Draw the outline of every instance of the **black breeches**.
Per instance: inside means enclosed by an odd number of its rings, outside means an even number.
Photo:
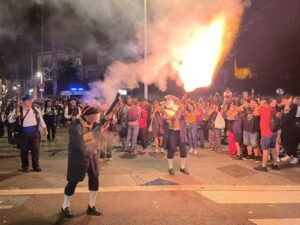
[[[89,190],[92,191],[98,191],[99,187],[99,177],[94,174],[91,166],[90,165],[87,172],[88,174],[88,180]],[[76,187],[78,183],[78,181],[69,181],[66,186],[65,189],[64,194],[68,196],[72,196],[75,192]]]
[[[169,159],[173,159],[174,157],[175,151],[176,153],[176,148],[179,147],[180,153],[180,157],[182,158],[186,158],[187,156],[187,152],[185,147],[185,143],[182,143],[180,137],[180,131],[174,130],[169,130],[169,133],[167,147],[167,158]]]

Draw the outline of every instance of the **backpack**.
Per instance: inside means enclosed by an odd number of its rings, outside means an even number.
[[[272,112],[270,118],[270,130],[273,132],[277,132],[280,128],[281,127],[280,120],[276,115],[276,113]]]
[[[130,107],[127,113],[127,118],[129,122],[133,122],[139,119],[139,114],[137,106],[133,106],[131,107]]]
[[[221,113],[218,112],[216,118],[214,122],[214,128],[219,129],[224,129],[225,127],[225,121],[221,114]]]

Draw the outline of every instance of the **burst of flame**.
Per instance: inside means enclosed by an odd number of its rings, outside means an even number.
[[[189,92],[195,90],[196,88],[208,86],[211,84],[215,71],[221,58],[223,47],[222,43],[224,38],[225,25],[225,21],[222,19],[218,19],[214,21],[208,26],[201,28],[194,33],[188,42],[184,47],[179,50],[180,53],[178,58],[179,58],[181,63],[178,67],[178,74],[184,86],[184,89]]]

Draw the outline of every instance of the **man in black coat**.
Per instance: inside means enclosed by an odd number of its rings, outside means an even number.
[[[99,121],[99,114],[97,109],[93,107],[87,106],[83,109],[81,117],[73,121],[69,127],[69,148],[68,161],[67,180],[68,182],[65,188],[64,195],[65,193],[64,200],[62,207],[62,213],[64,217],[69,218],[74,217],[70,209],[70,199],[73,194],[78,183],[84,180],[86,173],[88,173],[88,181],[90,193],[90,199],[86,214],[90,215],[99,216],[103,213],[95,208],[95,204],[98,191],[99,187],[99,166],[97,154],[99,138],[99,129],[95,129],[96,121]]]

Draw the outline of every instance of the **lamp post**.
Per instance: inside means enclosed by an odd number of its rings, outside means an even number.
[[[148,48],[147,43],[147,0],[144,0],[144,75],[146,75],[147,71],[147,53],[148,49],[146,48]],[[148,85],[145,81],[144,86],[144,98],[147,99],[148,99]]]
[[[41,72],[37,72],[36,76],[40,78],[40,82],[39,86],[40,96],[41,100],[43,97],[44,88],[43,79],[43,73]]]

